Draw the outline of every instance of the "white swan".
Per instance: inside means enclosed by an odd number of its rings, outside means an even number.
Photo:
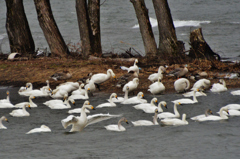
[[[85,94],[83,95],[73,95],[69,96],[69,99],[79,100],[80,99],[89,99],[88,92],[89,90],[90,92],[90,88],[86,88],[85,90]]]
[[[36,105],[32,100],[33,99],[35,99],[35,96],[29,96],[29,102],[23,102],[16,104],[15,105],[16,108],[21,108],[25,106],[23,105],[29,104],[31,108],[37,107],[37,103]]]
[[[65,91],[69,93],[73,91],[78,89],[79,87],[79,83],[77,82],[67,82],[63,83],[57,86],[56,89],[59,89]]]
[[[64,104],[62,103],[66,102],[64,101],[68,99],[68,95],[66,93],[63,98],[63,100],[57,99],[50,100],[43,103],[44,105],[48,106],[60,103]]]
[[[50,95],[52,98],[63,98],[65,94],[68,94],[68,92],[62,89],[58,88],[54,89]]]
[[[188,121],[186,119],[186,114],[183,114],[182,117],[182,121],[181,119],[173,118],[171,119],[167,118],[163,119],[160,121],[162,125],[166,125],[170,126],[170,125],[174,126],[187,125],[188,125]]]
[[[85,95],[85,91],[84,86],[86,86],[82,83],[79,87],[79,89],[75,90],[70,94],[72,95]]]
[[[71,106],[69,102],[70,102],[75,105],[75,101],[74,99],[70,99],[65,97],[64,100],[64,102],[63,102],[59,100],[60,101],[55,100],[51,100],[44,103],[42,103],[52,109],[67,109],[71,108]]]
[[[179,78],[181,79],[177,79],[174,83],[174,86],[175,90],[179,93],[184,92],[190,88],[190,81],[188,79],[184,78]]]
[[[38,133],[43,132],[51,132],[51,130],[48,126],[44,125],[40,125],[42,126],[39,128],[35,128],[27,132],[26,134]]]
[[[206,121],[212,121],[223,120],[228,119],[228,116],[223,113],[223,111],[227,112],[228,114],[228,109],[226,107],[222,107],[219,112],[220,116],[213,115],[207,116],[204,117],[197,120],[197,121],[201,122]]]
[[[207,96],[207,94],[205,94],[201,89],[197,92],[195,92],[195,96],[197,97],[198,96]],[[183,93],[182,95],[185,97],[190,97],[194,95],[194,91],[190,91],[190,92]]]
[[[7,96],[6,99],[2,99],[1,98],[0,103],[11,103],[10,100],[10,92],[8,91],[6,91]]]
[[[88,84],[86,84],[84,88],[87,89],[89,88],[91,93],[93,93],[96,89],[96,87],[93,80],[90,80]]]
[[[156,116],[160,119],[167,118],[176,118],[180,117],[180,115],[177,109],[177,105],[181,105],[181,103],[177,102],[175,103],[174,104],[174,113],[168,112],[163,112],[157,115],[159,116]]]
[[[150,85],[148,91],[149,91],[154,95],[163,93],[165,90],[165,86],[162,84],[161,79],[160,77],[159,77],[157,82],[154,83]]]
[[[137,66],[138,60],[139,59],[135,59],[134,65],[128,68],[128,72],[134,71],[132,72],[137,72],[138,75],[139,73],[139,67]]]
[[[139,77],[138,76],[137,72],[132,71],[123,75],[117,79],[116,87],[120,88],[121,87],[122,87],[127,83],[135,78]]]
[[[113,71],[111,70],[113,69],[108,69],[107,72],[107,74],[102,73],[94,74],[91,78],[92,82],[93,80],[94,82],[97,86],[97,87],[100,91],[99,83],[100,84],[110,79],[111,75],[115,80],[116,77]]]
[[[162,66],[160,66],[158,70],[158,73],[154,73],[150,75],[149,75],[148,79],[152,82],[154,82],[158,80],[158,78],[164,79],[163,78],[163,74],[162,74],[165,70],[166,69]]]
[[[139,92],[137,95],[137,96],[132,97],[128,99],[126,99],[122,102],[120,103],[123,104],[134,104],[143,103],[147,103],[147,100],[145,99],[141,99],[144,98],[144,93],[143,92]]]
[[[155,106],[155,102],[157,105],[158,101],[157,98],[154,97],[151,101],[150,103],[143,103],[133,106],[134,108],[138,110],[142,110],[146,108],[151,106]]]
[[[32,83],[26,83],[26,86],[24,86],[20,87],[19,92],[18,90],[19,95],[24,95],[26,92],[34,90],[33,89]]]
[[[237,91],[231,91],[231,94],[234,95],[240,95],[240,90],[235,90]]]
[[[167,103],[164,101],[162,101],[158,103],[158,106],[151,106],[143,108],[143,111],[146,113],[154,113],[157,108],[158,112],[159,113],[163,112],[163,110],[161,106],[164,106],[167,110]]]
[[[7,129],[7,127],[3,125],[2,121],[4,121],[9,122],[7,118],[4,116],[3,115],[0,119],[0,129]]]
[[[211,114],[213,114],[211,110],[212,109],[207,109],[205,112],[205,114],[198,115],[190,118],[192,120],[200,120],[198,119],[203,118],[209,116],[209,112]]]
[[[122,102],[126,100],[128,100],[128,92],[129,88],[127,85],[127,88],[125,92],[124,97],[112,98],[112,102],[114,103],[118,103]],[[110,99],[106,99],[109,101],[110,103]]]
[[[122,116],[120,115],[101,114],[97,114],[89,116],[86,115],[85,110],[86,108],[95,110],[94,109],[94,107],[90,105],[86,105],[82,107],[80,116],[77,116],[71,115],[61,121],[62,124],[65,129],[69,126],[72,125],[70,132],[74,132],[81,131],[87,126],[104,120],[110,119],[112,118]]]
[[[126,90],[128,86],[129,88],[128,92],[131,92],[135,90],[136,89],[137,89],[139,83],[139,79],[138,78],[134,78],[131,82],[130,80],[127,84],[125,84],[122,90],[124,93]]]
[[[29,107],[31,109],[30,105],[29,104],[25,104],[22,108],[23,109],[18,109],[14,110],[10,113],[9,114],[14,117],[19,117],[30,116],[30,114],[26,111],[26,107]]]
[[[0,108],[15,108],[15,107],[12,103],[4,102],[2,103],[0,103]]]
[[[124,117],[122,117],[118,122],[118,124],[116,125],[112,124],[110,125],[104,126],[107,130],[112,131],[126,131],[126,128],[121,125],[121,122],[126,122],[128,125],[128,122],[126,118]]]
[[[227,104],[225,107],[229,110],[236,110],[240,109],[240,104]]]
[[[81,109],[83,108],[76,108],[68,111],[69,114],[76,113],[81,113]],[[83,104],[83,106],[82,107],[86,105],[90,105],[90,103],[87,99]],[[87,109],[85,109],[85,113],[89,113],[91,112]]]
[[[209,89],[213,92],[220,92],[227,91],[227,89],[225,80],[221,79],[218,81],[221,83],[215,83],[213,84],[211,89]]]
[[[159,125],[159,123],[157,121],[158,109],[155,109],[154,113],[156,114],[153,116],[153,121],[145,120],[131,121],[134,126],[146,126]]]
[[[178,78],[183,76],[187,74],[188,72],[188,71],[187,67],[183,67],[185,68],[177,68],[169,72],[167,75],[172,76],[174,76]]]
[[[189,104],[193,104],[198,102],[197,98],[196,97],[196,92],[200,90],[199,89],[195,89],[193,93],[193,99],[194,100],[185,98],[179,99],[172,101],[174,103]]]
[[[224,115],[231,116],[240,116],[240,111],[238,110],[231,109],[230,111],[228,108],[228,113],[224,111],[223,112]],[[220,112],[216,112],[219,114],[220,114]],[[227,108],[227,107],[226,106],[226,108]]]
[[[49,80],[46,80],[46,83],[47,85],[40,88],[41,91],[44,91],[50,88]]]
[[[117,98],[117,94],[116,93],[112,93],[110,96],[109,101],[108,103],[104,103],[100,104],[97,106],[95,107],[97,108],[110,107],[116,107],[116,105],[112,100],[112,98]]]
[[[201,79],[197,81],[196,81],[193,86],[191,90],[198,89],[202,88],[207,89],[210,87],[211,83],[211,81],[207,79]]]

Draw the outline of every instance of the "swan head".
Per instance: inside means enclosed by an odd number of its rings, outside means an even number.
[[[161,101],[158,105],[163,105],[167,110],[168,108],[167,107],[167,103],[165,101]]]
[[[156,104],[154,103],[158,104],[158,102],[157,98],[153,98],[151,101],[151,103]]]
[[[156,107],[155,112],[156,113],[158,113],[158,109]]]
[[[2,115],[1,120],[6,120],[4,121],[9,122],[7,118],[4,116],[3,117]]]
[[[30,110],[31,108],[30,104],[26,103],[24,106],[24,107],[28,107]]]
[[[117,94],[116,93],[112,93],[110,98],[114,98],[118,99],[117,96]]]
[[[139,79],[138,78],[134,78],[133,81],[134,83],[139,84]]]
[[[91,105],[85,105],[86,108],[94,110],[96,109]]]
[[[73,99],[69,99],[74,106],[75,104],[75,100]]]
[[[11,93],[8,91],[5,93],[8,95]]]
[[[31,96],[28,98],[32,99],[35,99],[35,96]]]
[[[80,86],[80,88],[82,88],[83,90],[84,86],[84,84],[83,82]]]
[[[87,100],[86,100],[83,105],[90,105],[90,102]]]

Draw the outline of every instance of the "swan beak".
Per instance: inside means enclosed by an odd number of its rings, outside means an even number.
[[[209,113],[212,114],[213,114],[211,110]]]
[[[75,105],[75,102],[71,103],[74,105]]]
[[[6,120],[4,121],[9,122],[7,118],[4,119]]]
[[[32,99],[35,99],[35,96],[33,96]]]
[[[167,109],[168,109],[166,104],[163,106]]]
[[[92,106],[91,109],[94,110],[96,109]]]
[[[86,89],[89,91],[90,91],[90,88]]]
[[[145,99],[144,95],[142,95],[142,98]]]
[[[28,105],[28,108],[31,109],[30,105]]]
[[[181,105],[180,101],[178,104]]]
[[[117,99],[118,99],[116,95],[115,97]]]
[[[156,99],[155,103],[158,105],[158,101]]]
[[[229,114],[229,113],[228,109],[226,112]]]
[[[124,121],[128,124],[129,124],[128,121],[129,120]]]

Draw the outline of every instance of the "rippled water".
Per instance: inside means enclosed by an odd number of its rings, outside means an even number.
[[[211,0],[207,1],[199,0],[194,0],[190,1],[186,0],[177,0],[179,1],[169,0],[169,4],[176,29],[178,39],[185,42],[186,50],[189,50],[189,35],[190,31],[196,28],[202,27],[203,33],[205,39],[212,49],[218,53],[223,57],[228,57],[236,59],[236,57],[240,55],[240,48],[239,44],[240,38],[240,34],[239,30],[240,24],[240,6],[238,0],[225,1],[223,0]],[[102,47],[104,52],[108,52],[111,51],[116,53],[125,51],[130,47],[134,48],[139,52],[144,55],[144,49],[142,39],[138,28],[132,28],[138,24],[133,7],[129,0],[107,0],[101,7],[101,29]],[[63,36],[66,43],[78,43],[80,38],[79,33],[75,8],[75,1],[52,0],[51,3],[54,16],[58,26]],[[34,3],[32,0],[24,0],[24,4],[25,10],[33,36],[35,42],[36,48],[43,48],[48,47],[41,29],[38,23]],[[4,1],[0,1],[0,40],[2,39],[2,52],[6,53],[9,52],[9,48],[5,26],[6,16],[6,9]],[[149,9],[149,15],[153,20],[153,29],[156,41],[158,41],[158,30],[156,26],[156,16],[152,5],[152,1],[146,1],[147,8]]]
[[[209,158],[213,159],[226,158],[236,159],[239,158],[239,117],[230,117],[227,121],[205,122],[194,122],[188,118],[199,114],[203,114],[206,108],[212,109],[215,115],[218,110],[223,106],[230,103],[240,103],[239,96],[232,96],[229,91],[221,93],[215,93],[207,92],[207,97],[198,97],[198,103],[191,105],[186,105],[178,106],[179,114],[186,113],[190,125],[182,126],[166,126],[134,127],[131,123],[127,124],[121,124],[126,128],[126,132],[111,132],[106,130],[104,126],[117,123],[119,118],[112,119],[88,126],[81,133],[66,133],[70,130],[70,126],[65,130],[61,124],[61,120],[68,116],[67,110],[52,110],[42,104],[42,103],[51,98],[37,98],[32,100],[39,107],[26,110],[31,113],[30,117],[26,117],[20,118],[12,117],[8,114],[13,109],[1,109],[0,116],[4,115],[8,118],[9,123],[4,122],[4,125],[9,129],[5,130],[0,130],[0,147],[1,149],[0,158],[16,158],[20,159],[33,158],[40,159],[44,158],[59,159],[74,158],[72,159],[85,158],[145,158],[162,158],[166,159],[185,158]],[[91,114],[103,113],[118,114],[123,114],[129,121],[133,121],[141,119],[152,120],[152,114],[148,114],[144,113],[140,110],[136,110],[130,105],[125,105],[117,104],[116,108],[100,108],[95,110],[91,110]],[[17,92],[18,88],[11,88],[1,87],[0,92],[1,99],[6,97],[5,91],[10,90],[10,99],[13,104],[29,100],[28,98],[19,96]],[[174,99],[182,98],[181,94],[166,94],[157,96],[158,101],[166,100],[168,106],[168,110],[163,110],[173,112],[173,104],[170,102]],[[90,99],[90,103],[94,106],[107,101],[106,100],[110,95],[97,92]],[[39,127],[43,124],[50,126],[52,133],[39,133],[26,135],[25,133],[34,128]],[[81,107],[83,102],[80,99],[73,108]],[[149,101],[154,97],[148,93],[145,97]]]

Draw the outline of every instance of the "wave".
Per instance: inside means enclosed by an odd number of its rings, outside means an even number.
[[[187,20],[176,20],[172,23],[174,23],[175,28],[180,27],[184,27],[195,26],[193,27],[200,26],[202,24],[208,24],[212,21],[203,21]],[[152,27],[156,27],[158,26],[157,19],[151,18],[150,16],[150,22],[152,26]],[[139,28],[139,24],[135,24],[132,28]]]

